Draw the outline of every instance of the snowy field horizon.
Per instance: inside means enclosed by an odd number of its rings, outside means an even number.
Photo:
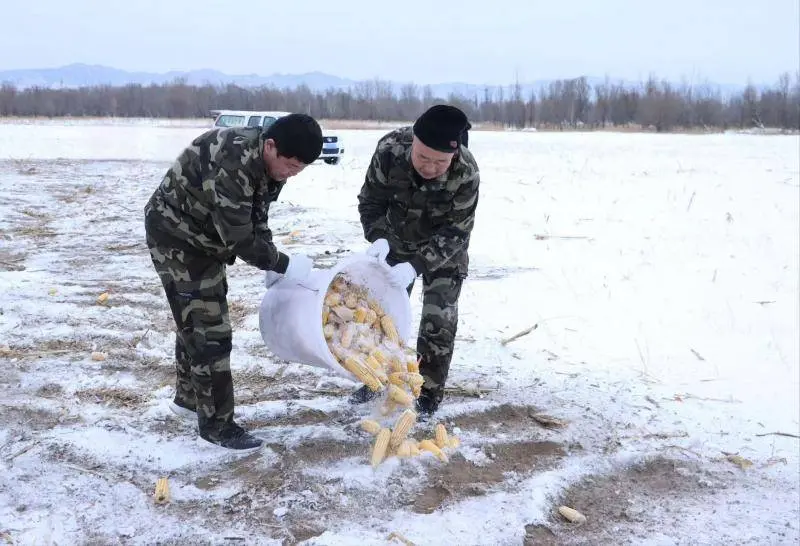
[[[257,455],[236,456],[197,444],[195,423],[181,421],[168,410],[174,381],[172,320],[144,242],[143,207],[169,165],[191,139],[212,124],[210,120],[4,120],[0,122],[0,358],[6,372],[0,379],[0,544],[399,544],[393,532],[416,544],[506,545],[531,544],[799,544],[800,528],[800,137],[792,135],[473,131],[469,143],[481,169],[481,195],[470,250],[470,273],[461,295],[459,329],[447,394],[438,417],[462,439],[446,465],[431,456],[389,460],[374,470],[369,465],[370,436],[358,430],[359,420],[377,413],[377,404],[352,408],[346,396],[359,385],[312,367],[278,360],[264,345],[257,326],[264,274],[240,261],[228,268],[234,340],[232,359],[238,420],[269,444]],[[340,131],[347,152],[336,167],[317,162],[289,182],[271,212],[270,224],[280,249],[309,254],[320,268],[365,247],[355,201],[375,144],[386,128]],[[153,486],[162,475],[168,477],[173,500],[167,505],[153,504]],[[588,517],[583,525],[569,524],[556,509],[569,505]],[[418,285],[412,295],[415,331],[422,301]],[[542,426],[542,414],[555,417],[566,426]],[[529,333],[505,344],[504,340],[535,325]]]

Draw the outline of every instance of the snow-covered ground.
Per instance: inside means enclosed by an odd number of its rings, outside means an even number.
[[[270,447],[253,456],[234,456],[196,443],[194,423],[181,421],[167,410],[173,383],[171,318],[143,241],[142,208],[170,162],[201,128],[195,124],[8,122],[0,126],[0,324],[0,416],[0,544],[385,544],[393,531],[416,544],[797,544],[800,539],[799,435],[800,431],[800,220],[800,140],[797,136],[584,134],[474,132],[469,141],[482,170],[482,191],[471,249],[471,274],[462,291],[457,349],[441,417],[463,440],[446,465],[431,456],[389,460],[373,471],[367,463],[371,438],[356,427],[375,407],[349,407],[345,397],[356,385],[315,368],[279,361],[263,346],[256,313],[263,293],[261,272],[239,262],[229,269],[234,345],[232,358],[239,420],[267,440]],[[352,250],[364,249],[355,199],[380,131],[343,131],[347,153],[340,166],[314,165],[290,182],[273,212],[272,227],[283,249],[309,253],[322,268]],[[575,507],[589,518],[583,526],[568,525],[555,511],[561,503]],[[172,503],[154,505],[153,488],[161,475],[170,478]],[[565,428],[544,428],[529,416],[539,411],[569,422]],[[505,345],[501,341],[535,324],[537,329]],[[417,322],[421,298],[417,287],[411,299]],[[103,291],[110,295],[105,306],[95,302]]]

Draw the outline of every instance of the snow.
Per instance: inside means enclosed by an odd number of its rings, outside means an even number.
[[[571,423],[547,439],[585,446],[550,468],[509,479],[483,496],[463,498],[428,515],[404,509],[367,515],[355,512],[361,495],[377,499],[386,487],[405,492],[422,485],[437,462],[432,456],[402,462],[392,458],[373,472],[363,457],[348,456],[304,468],[302,478],[324,484],[342,514],[308,544],[383,544],[393,530],[418,543],[520,544],[526,524],[548,521],[560,492],[588,475],[612,473],[633,462],[678,448],[709,463],[735,452],[755,463],[724,492],[728,504],[713,518],[689,500],[662,499],[661,508],[675,519],[675,527],[640,530],[639,544],[680,544],[700,535],[710,544],[728,539],[766,543],[797,543],[800,508],[798,440],[771,432],[800,433],[800,138],[791,135],[667,135],[474,131],[469,140],[482,171],[482,190],[471,248],[471,273],[460,298],[460,324],[450,383],[495,388],[484,399],[452,398],[440,411],[446,421],[506,403],[536,406]],[[0,378],[0,529],[18,543],[64,544],[92,541],[143,544],[161,540],[220,541],[228,535],[248,536],[248,520],[232,516],[227,528],[205,523],[203,505],[226,502],[254,485],[243,479],[199,487],[202,476],[219,474],[242,458],[198,443],[192,423],[176,422],[165,405],[172,395],[172,340],[170,318],[143,242],[142,207],[175,155],[204,128],[203,123],[9,120],[0,125],[0,263],[25,267],[0,267],[0,346],[41,352],[37,357],[0,357],[8,375]],[[323,257],[325,251],[364,248],[355,199],[380,131],[342,131],[348,152],[340,166],[312,165],[287,185],[272,221],[277,234],[297,230],[304,236],[282,247]],[[247,312],[234,331],[233,371],[280,377],[301,389],[349,385],[317,369],[271,360],[260,337],[256,313],[263,289],[261,273],[239,262],[230,269],[230,300],[246,303]],[[342,396],[319,394],[266,399],[259,385],[237,382],[237,415],[266,422],[306,411],[352,412]],[[336,420],[262,427],[256,433],[288,450],[309,440],[346,441],[353,433]],[[539,428],[511,434],[498,429],[496,435],[463,430],[461,454],[479,466],[487,461],[484,446],[542,436]],[[275,492],[274,517],[281,521],[316,502],[311,492]],[[161,474],[170,474],[174,502],[195,503],[196,511],[168,511],[152,504],[152,486]],[[140,407],[103,403],[85,394],[92,389],[120,389],[143,396]],[[267,448],[249,462],[251,471],[270,472],[280,467],[281,455]],[[505,346],[500,341],[534,324],[539,328]],[[38,226],[52,232],[37,239],[20,229]],[[421,304],[419,286],[411,298],[417,324]],[[110,291],[111,307],[93,303],[102,291]],[[745,529],[740,521],[735,502],[748,507]],[[610,455],[603,448],[610,437],[621,447]],[[252,536],[252,543],[280,544],[280,540]],[[107,361],[90,360],[91,351],[106,351]],[[61,388],[53,397],[41,393],[54,384]]]

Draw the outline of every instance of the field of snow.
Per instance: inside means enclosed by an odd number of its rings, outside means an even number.
[[[418,545],[619,544],[798,544],[800,540],[800,322],[800,144],[798,136],[505,133],[476,131],[469,140],[482,172],[482,190],[471,250],[471,272],[460,299],[460,326],[448,393],[439,416],[463,441],[446,465],[431,456],[389,460],[373,471],[367,462],[371,440],[357,425],[378,406],[350,407],[345,398],[356,385],[312,367],[279,361],[265,348],[257,327],[264,275],[241,262],[229,268],[231,316],[234,326],[233,369],[239,422],[267,440],[268,448],[246,457],[196,443],[196,424],[176,418],[167,407],[173,384],[171,317],[143,241],[143,206],[171,161],[201,128],[193,124],[10,122],[0,124],[0,489],[0,544],[276,544],[345,545],[400,544],[393,532]],[[288,184],[271,217],[280,247],[309,254],[321,268],[363,246],[355,199],[380,131],[343,131],[347,156],[339,166],[313,165]],[[173,501],[157,506],[152,497],[157,478],[168,477]],[[588,516],[583,526],[566,523],[556,510],[569,505]],[[543,413],[568,422],[563,428],[546,428],[531,416]],[[505,345],[501,341],[535,324],[537,329]],[[416,321],[420,310],[419,286],[411,297]],[[105,291],[110,297],[103,306],[95,301]],[[431,431],[418,424],[418,437]]]

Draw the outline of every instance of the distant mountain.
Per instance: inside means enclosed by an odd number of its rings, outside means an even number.
[[[312,72],[301,74],[275,74],[263,76],[257,74],[231,75],[215,70],[172,71],[164,73],[132,72],[104,66],[77,63],[55,68],[6,70],[0,72],[0,82],[13,84],[18,88],[42,87],[51,88],[71,88],[102,85],[119,86],[134,83],[145,85],[170,83],[180,78],[190,85],[215,85],[234,84],[244,87],[273,86],[279,88],[294,88],[303,84],[315,92],[323,92],[328,89],[345,90],[364,82],[344,78],[320,72]],[[452,82],[448,83],[429,84],[434,97],[446,97],[452,93],[471,98],[475,97],[482,98],[488,86],[493,95],[501,87],[506,97],[511,93],[512,85],[502,86]],[[523,96],[527,97],[531,91],[537,91],[555,80],[539,80],[520,84]],[[744,86],[710,84],[724,93],[740,91]],[[593,85],[604,82],[604,78],[587,77],[588,84]],[[642,82],[622,81],[611,78],[612,83],[622,83],[628,86],[638,85]],[[396,94],[405,82],[392,81]],[[425,84],[418,83],[418,88]]]

